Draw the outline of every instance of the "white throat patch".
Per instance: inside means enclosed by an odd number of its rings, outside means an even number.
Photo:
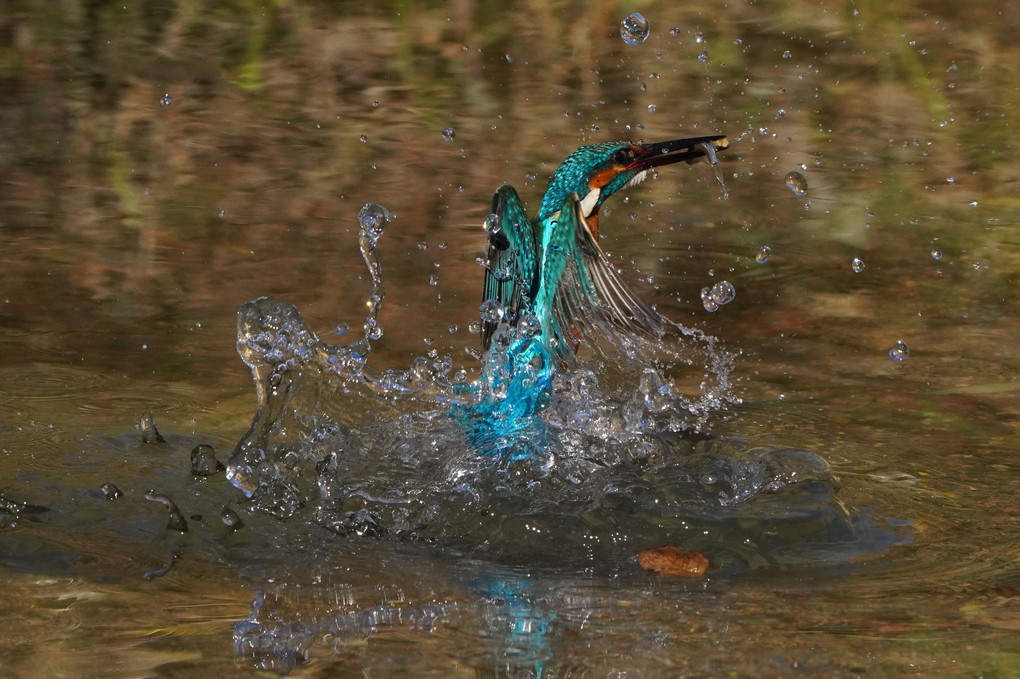
[[[597,203],[601,193],[600,189],[595,188],[590,190],[586,196],[580,201],[581,212],[585,219],[590,217]]]

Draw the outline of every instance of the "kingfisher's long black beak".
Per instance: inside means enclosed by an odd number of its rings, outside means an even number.
[[[683,161],[691,163],[701,158],[707,157],[714,162],[715,152],[728,148],[729,142],[724,134],[698,137],[647,144],[634,144],[635,159],[627,168],[642,170]]]

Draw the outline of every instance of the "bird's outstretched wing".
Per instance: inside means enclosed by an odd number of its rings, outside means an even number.
[[[572,252],[554,298],[554,312],[557,327],[563,332],[570,328],[578,337],[591,332],[607,339],[625,352],[630,335],[636,334],[654,338],[662,337],[667,322],[658,312],[635,295],[619,277],[610,261],[586,226],[577,194],[572,194],[565,202],[560,212],[560,220],[567,220],[573,228]]]
[[[486,272],[483,285],[483,301],[494,300],[500,304],[509,320],[514,321],[531,305],[538,283],[538,250],[536,246],[534,228],[516,191],[512,186],[504,185],[497,190],[492,199],[491,213],[496,216],[499,229],[495,231],[490,230]],[[493,335],[498,325],[498,321],[483,321],[481,335],[484,349],[488,349]]]

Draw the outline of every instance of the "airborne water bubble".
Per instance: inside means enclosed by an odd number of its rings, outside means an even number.
[[[787,187],[798,196],[803,196],[807,194],[808,188],[808,184],[806,179],[800,172],[792,171],[786,175],[785,180]]]
[[[495,323],[500,321],[504,315],[504,310],[497,300],[490,299],[483,302],[479,308],[479,315],[482,320],[491,323]]]
[[[713,299],[712,287],[703,287],[700,293],[700,297],[704,307],[707,311],[712,312],[716,311],[719,307],[718,303]]]
[[[541,328],[539,319],[533,313],[524,313],[521,318],[518,325],[518,329],[521,335],[531,337],[537,335]]]
[[[760,264],[764,264],[768,262],[770,257],[771,252],[771,248],[767,245],[763,245],[759,250],[755,257],[755,261]]]
[[[501,222],[500,217],[496,214],[493,213],[486,216],[483,222],[483,227],[486,233],[490,235],[494,235],[500,232],[501,228]]]
[[[856,257],[852,259],[851,266],[853,273],[861,273],[865,269],[865,265],[864,261]]]
[[[724,305],[730,303],[735,297],[735,289],[733,285],[727,281],[720,281],[713,285],[711,289],[711,297],[714,302],[719,305]]]
[[[937,247],[932,247],[930,254],[933,260],[940,261],[943,257],[943,253],[941,249]]]
[[[897,361],[902,361],[907,359],[910,355],[910,351],[906,343],[902,341],[897,341],[895,345],[889,350],[888,354],[891,359]]]
[[[172,96],[168,93],[164,93],[161,98],[160,101],[161,106],[165,107],[169,106],[172,102]]]
[[[363,206],[359,212],[358,219],[362,230],[364,234],[373,240],[377,240],[382,233],[390,217],[389,211],[378,203],[370,202]]]
[[[456,136],[455,128],[449,127],[444,127],[441,132],[443,140],[448,142],[453,141]]]
[[[621,36],[626,44],[633,46],[644,43],[648,38],[650,30],[649,22],[640,13],[632,13],[621,22],[620,28]]]

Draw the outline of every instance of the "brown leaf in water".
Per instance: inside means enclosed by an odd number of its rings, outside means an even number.
[[[665,545],[660,547],[642,551],[637,554],[637,561],[643,569],[655,572],[665,576],[680,577],[702,577],[708,568],[710,562],[702,553],[692,550],[682,550],[673,545]]]

